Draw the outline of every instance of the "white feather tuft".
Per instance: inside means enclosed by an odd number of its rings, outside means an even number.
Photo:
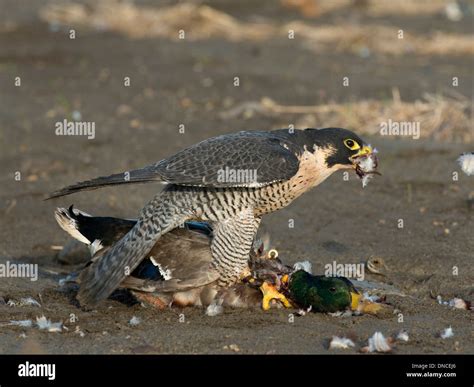
[[[458,158],[459,165],[460,165],[462,170],[465,174],[469,176],[474,175],[474,152],[469,152],[471,153],[465,153]]]
[[[41,304],[33,298],[31,297],[24,297],[26,298],[22,298],[18,301],[16,301],[12,299],[8,300],[7,305],[11,307],[24,306],[30,306],[41,307]]]
[[[139,317],[133,316],[132,317],[129,322],[129,325],[133,326],[137,326],[138,325],[141,323],[141,319]]]
[[[362,348],[363,353],[364,352],[379,352],[384,353],[389,352],[393,349],[388,339],[384,337],[384,335],[380,332],[375,332],[373,336],[369,338],[368,342],[368,346]]]
[[[350,347],[354,347],[355,345],[353,341],[347,338],[343,337],[333,336],[331,340],[329,345],[329,349],[349,349]]]
[[[9,322],[0,324],[1,325],[15,326],[24,327],[32,327],[33,323],[32,320],[10,320]]]
[[[407,331],[405,330],[401,330],[397,335],[396,339],[400,341],[408,342],[409,340],[409,336]]]
[[[223,313],[224,308],[223,307],[220,303],[214,303],[211,303],[206,309],[205,315],[209,316],[213,317]]]
[[[357,163],[363,172],[371,172],[375,170],[375,158],[370,156],[369,156],[359,159],[361,160]],[[369,181],[373,176],[373,174],[367,173],[362,178],[362,184],[363,188],[366,187]]]
[[[443,339],[445,339],[450,338],[454,336],[454,332],[451,326],[449,326],[449,327],[445,329],[440,333],[440,337]]]
[[[63,327],[63,326],[62,322],[52,323],[50,319],[49,321],[44,315],[40,317],[36,317],[36,323],[39,329],[41,330],[45,330],[49,332],[61,332]]]

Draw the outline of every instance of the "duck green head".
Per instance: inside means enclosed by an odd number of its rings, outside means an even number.
[[[288,289],[290,297],[294,303],[301,307],[307,308],[312,307],[312,311],[325,313],[341,311],[352,306],[353,302],[359,299],[359,294],[352,284],[347,278],[341,277],[337,277],[315,276],[303,270],[299,270],[291,274],[288,285]]]

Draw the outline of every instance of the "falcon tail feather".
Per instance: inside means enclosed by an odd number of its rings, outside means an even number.
[[[164,181],[157,172],[153,165],[152,166],[134,170],[100,177],[80,182],[63,188],[52,193],[46,200],[60,197],[72,194],[80,191],[93,190],[104,187],[109,186],[133,183],[144,183],[156,181]]]

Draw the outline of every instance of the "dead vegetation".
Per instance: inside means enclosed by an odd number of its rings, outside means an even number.
[[[40,16],[45,21],[62,25],[84,27],[118,32],[134,39],[153,37],[161,37],[176,40],[180,39],[180,30],[184,31],[186,41],[203,40],[213,38],[221,38],[233,41],[246,40],[256,40],[269,37],[274,30],[272,26],[263,24],[243,23],[223,12],[218,11],[208,6],[189,3],[184,3],[173,6],[156,8],[136,6],[132,3],[123,3],[111,0],[97,2],[92,8],[81,4],[50,4],[41,11]]]
[[[111,0],[106,0],[90,6],[75,3],[63,4],[48,4],[40,13],[40,17],[49,23],[118,32],[134,39],[156,37],[178,40],[184,38],[191,41],[215,38],[233,41],[264,40],[277,38],[288,39],[289,31],[293,29],[297,43],[301,39],[304,47],[315,51],[334,50],[359,53],[367,51],[390,55],[403,55],[409,53],[420,55],[474,55],[474,46],[470,35],[439,33],[432,35],[416,35],[404,32],[403,40],[399,38],[397,28],[378,25],[367,25],[347,24],[342,26],[321,24],[317,26],[311,25],[303,21],[294,21],[281,26],[267,20],[257,23],[241,21],[224,12],[219,11],[205,5],[185,3],[167,7],[143,7]],[[408,9],[419,9],[408,5],[403,2]]]
[[[391,0],[279,0],[284,7],[289,8],[298,9],[302,15],[309,18],[314,17],[318,17],[345,8],[357,9],[372,16],[401,15],[409,16],[423,14],[428,15],[445,14],[446,5],[450,3],[445,0],[399,0],[395,1]]]
[[[429,35],[415,35],[406,31],[400,32],[398,28],[375,25],[323,25],[315,27],[300,21],[288,23],[286,28],[294,30],[296,35],[304,38],[304,47],[318,52],[326,50],[333,50],[343,52],[351,52],[356,54],[367,55],[374,53],[399,56],[408,54],[417,55],[474,55],[474,46],[471,36],[460,34],[450,34],[439,32]]]
[[[248,102],[241,104],[221,113],[223,119],[238,117],[249,118],[255,114],[285,118],[287,123],[291,117],[296,128],[313,127],[335,126],[358,128],[361,133],[370,134],[379,134],[381,124],[389,119],[395,122],[420,122],[420,134],[422,138],[429,138],[441,141],[448,141],[469,143],[474,141],[474,133],[471,126],[471,106],[468,99],[459,95],[452,95],[448,96],[425,94],[423,98],[412,103],[402,101],[397,90],[395,88],[392,101],[366,100],[347,103],[334,103],[312,106],[293,106],[281,105],[269,98],[264,98],[260,101]]]

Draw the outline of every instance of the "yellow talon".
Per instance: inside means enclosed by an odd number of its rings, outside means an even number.
[[[263,294],[262,307],[265,311],[270,309],[270,304],[273,299],[280,301],[286,308],[291,308],[291,304],[285,296],[277,290],[275,286],[265,282],[259,287]]]

